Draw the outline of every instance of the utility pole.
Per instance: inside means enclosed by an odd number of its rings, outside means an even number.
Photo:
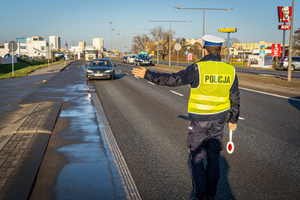
[[[293,46],[292,48],[293,32],[293,25],[294,17],[293,19],[294,13],[294,0],[292,0],[292,7],[291,22],[290,36],[289,47],[289,57],[288,72],[288,81],[291,81],[291,70],[292,56]]]

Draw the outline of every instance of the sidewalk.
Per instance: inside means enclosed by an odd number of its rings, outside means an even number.
[[[67,199],[139,199],[133,196],[138,196],[138,191],[134,194],[125,179],[118,166],[115,157],[110,150],[105,140],[106,135],[109,131],[107,127],[108,123],[98,117],[99,102],[95,104],[96,92],[85,82],[84,68],[81,61],[76,61],[66,66],[62,63],[54,66],[38,69],[26,77],[15,78],[0,80],[0,187],[0,200],[5,199]]]
[[[59,104],[55,105],[51,102],[43,102],[31,104],[18,104],[23,100],[43,85],[71,63],[69,62],[51,66],[50,69],[46,67],[35,71],[26,77],[6,79],[0,80],[1,87],[0,90],[0,174],[0,199],[27,199],[38,171],[41,162],[57,117],[59,113],[61,105]]]

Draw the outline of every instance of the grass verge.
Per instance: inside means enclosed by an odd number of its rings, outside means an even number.
[[[14,76],[12,76],[12,64],[6,64],[0,65],[0,79],[4,79],[11,78],[27,76],[30,73],[40,68],[47,67],[48,67],[48,63],[45,63],[41,61],[33,61],[31,62],[22,62],[14,63]],[[56,65],[60,63],[64,62],[63,59],[62,61],[58,61],[56,62],[50,63],[50,67],[52,65]]]

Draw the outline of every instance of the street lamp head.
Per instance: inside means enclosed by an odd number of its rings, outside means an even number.
[[[193,20],[187,20],[189,21],[185,21],[187,22],[191,22]]]
[[[234,8],[226,8],[226,10],[232,10]]]
[[[107,22],[111,24],[114,22]]]
[[[173,7],[176,9],[184,9],[181,7]]]

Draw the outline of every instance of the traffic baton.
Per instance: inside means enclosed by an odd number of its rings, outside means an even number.
[[[232,141],[232,133],[233,135],[232,130],[230,130],[229,133],[229,142],[227,144],[227,152],[230,154],[232,154],[234,150],[234,143]]]

